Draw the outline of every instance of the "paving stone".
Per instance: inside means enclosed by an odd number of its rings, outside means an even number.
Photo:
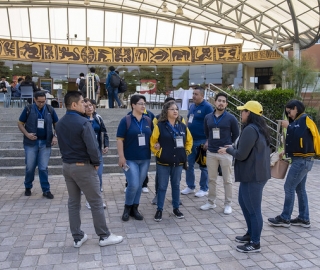
[[[287,228],[277,228],[267,225],[267,218],[272,217],[281,212],[283,204],[283,181],[270,180],[264,190],[262,206],[263,210],[264,224],[261,240],[262,252],[257,254],[238,253],[235,249],[237,243],[233,241],[235,236],[245,234],[245,222],[240,208],[235,200],[232,215],[223,215],[224,185],[218,187],[217,209],[200,212],[199,207],[203,202],[193,196],[182,196],[183,205],[181,210],[187,218],[178,221],[172,214],[170,185],[168,189],[163,222],[154,222],[155,207],[151,204],[154,194],[154,174],[150,174],[150,192],[141,196],[140,209],[144,216],[143,222],[131,219],[127,222],[121,221],[124,202],[123,190],[124,178],[123,174],[104,174],[104,197],[108,204],[108,208],[105,213],[110,231],[125,237],[123,243],[104,247],[98,247],[98,237],[95,233],[91,213],[84,205],[84,196],[81,209],[82,223],[81,228],[88,234],[89,239],[80,249],[74,248],[69,227],[67,202],[68,196],[63,176],[54,176],[52,187],[55,199],[51,201],[43,199],[39,181],[34,182],[33,195],[29,198],[25,198],[22,178],[0,177],[0,269],[20,270],[27,269],[33,270],[62,269],[110,269],[114,270],[155,269],[229,270],[288,269],[320,269],[320,216],[316,215],[320,210],[318,173],[308,177],[308,197],[313,203],[309,205],[312,222],[312,228],[293,227]],[[238,194],[238,183],[233,188],[235,199]],[[297,215],[297,203],[295,203],[293,216]],[[312,169],[320,171],[320,163]],[[183,173],[182,186],[186,185]],[[281,190],[276,196],[273,190]],[[199,169],[195,174],[199,177]]]

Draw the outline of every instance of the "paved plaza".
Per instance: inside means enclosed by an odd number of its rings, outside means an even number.
[[[221,178],[219,182],[219,198],[215,210],[203,211],[198,208],[206,202],[206,197],[198,198],[193,195],[181,195],[182,205],[180,209],[186,219],[177,219],[172,215],[171,190],[168,191],[162,222],[155,222],[153,218],[157,207],[150,203],[154,197],[154,172],[149,173],[149,184],[150,192],[141,194],[140,210],[144,217],[143,222],[131,219],[125,223],[121,219],[124,206],[124,190],[125,178],[123,174],[103,174],[104,199],[107,205],[106,213],[107,223],[113,233],[124,236],[124,240],[121,244],[105,247],[98,247],[98,237],[94,232],[90,210],[85,207],[85,197],[82,198],[82,227],[89,239],[80,249],[74,248],[69,228],[67,205],[68,195],[63,175],[50,177],[51,183],[51,190],[55,197],[52,201],[42,197],[38,179],[36,179],[31,198],[24,196],[23,177],[0,177],[0,269],[61,269],[65,270],[74,269],[188,269],[192,270],[209,269],[233,270],[242,269],[320,269],[320,162],[316,162],[308,177],[307,186],[311,219],[311,229],[294,226],[287,228],[270,227],[267,223],[267,218],[281,214],[284,196],[283,187],[284,180],[271,179],[264,188],[263,205],[264,226],[261,241],[262,252],[253,254],[238,253],[235,249],[237,244],[234,240],[235,236],[245,234],[245,223],[237,200],[238,182],[233,185],[234,195],[233,213],[228,216],[223,214],[223,203],[224,193]],[[181,188],[185,188],[185,174],[183,173]],[[293,216],[297,216],[297,201]],[[199,170],[196,177],[199,178]]]

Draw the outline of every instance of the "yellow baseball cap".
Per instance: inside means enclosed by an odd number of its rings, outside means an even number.
[[[261,104],[259,102],[255,101],[249,101],[242,106],[239,106],[238,105],[237,110],[247,110],[256,114],[260,116],[261,116],[263,112],[263,108]]]

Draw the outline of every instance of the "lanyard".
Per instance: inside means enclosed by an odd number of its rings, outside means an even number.
[[[225,115],[226,112],[224,110],[224,113],[220,116],[218,121],[216,121],[216,117],[215,116],[213,112],[213,119],[216,126],[217,127],[219,122],[220,122]]]
[[[176,124],[174,126],[172,125],[171,124],[168,120],[167,123],[167,124],[171,129],[173,132],[174,138],[175,140],[177,134],[179,136],[180,135],[180,131],[177,129],[175,128],[179,126]]]
[[[139,129],[141,134],[142,134],[142,123],[144,119],[143,116],[141,119],[140,124],[134,116],[134,120]]]
[[[41,119],[43,119],[43,117],[45,110],[46,106],[43,107],[43,110],[41,114],[37,106],[34,104],[35,108],[36,108],[37,112]]]

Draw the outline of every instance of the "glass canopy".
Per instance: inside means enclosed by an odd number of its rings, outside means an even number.
[[[145,47],[184,46],[197,46],[240,43],[242,38],[243,51],[284,48],[286,50],[292,49],[293,43],[299,43],[301,49],[311,46],[319,39],[319,0],[186,0],[182,1],[172,0],[161,1],[157,0],[26,0],[0,0],[0,15],[1,21],[0,38],[29,41],[76,45],[105,46],[141,46]]]

